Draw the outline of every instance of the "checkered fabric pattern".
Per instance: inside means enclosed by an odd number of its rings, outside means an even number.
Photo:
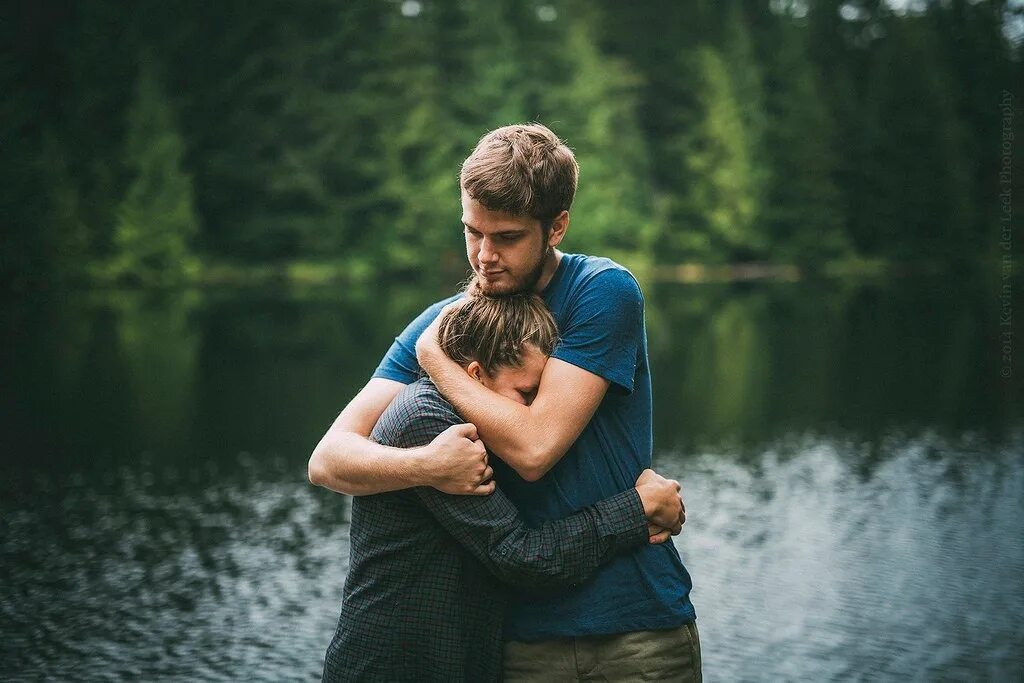
[[[351,561],[338,628],[326,654],[324,681],[488,681],[500,679],[505,598],[500,582],[548,590],[585,581],[600,564],[618,552],[647,542],[647,529],[640,498],[633,488],[563,519],[535,528],[526,527],[512,504],[500,490],[489,496],[454,496],[423,487],[353,499],[351,522]],[[381,417],[371,436],[378,443],[400,447],[424,446],[449,426],[463,422],[430,381],[424,378],[404,388]]]

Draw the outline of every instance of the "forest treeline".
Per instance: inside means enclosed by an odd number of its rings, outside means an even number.
[[[329,268],[358,281],[387,276],[433,277],[463,271],[457,183],[458,166],[486,129],[534,119],[551,126],[576,152],[582,169],[568,249],[612,255],[634,266],[771,262],[813,269],[841,260],[942,264],[984,263],[999,255],[1000,193],[1006,189],[1003,147],[1007,97],[1019,131],[1022,66],[1008,24],[1024,17],[1004,2],[924,1],[898,11],[885,2],[824,0],[755,2],[446,0],[169,3],[146,0],[38,0],[19,2],[0,28],[0,83],[3,87],[0,280],[20,282],[111,280],[150,284],[188,282],[221,268]]]

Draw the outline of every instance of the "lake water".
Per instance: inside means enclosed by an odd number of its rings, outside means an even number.
[[[1018,377],[1003,378],[995,285],[902,280],[876,284],[648,285],[648,330],[655,383],[655,467],[682,481],[690,519],[675,542],[692,575],[707,681],[949,680],[1019,681],[1024,675],[1024,392]],[[0,474],[0,679],[316,680],[336,621],[348,560],[349,499],[307,485],[306,457],[337,412],[366,379],[395,332],[439,292],[393,287],[362,291],[322,288],[303,291],[244,290],[164,293],[51,293],[4,300],[0,322],[0,427],[5,435]],[[1010,369],[1024,374],[1024,352]]]

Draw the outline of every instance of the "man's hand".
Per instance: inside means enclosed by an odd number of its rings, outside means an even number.
[[[427,448],[430,452],[430,458],[426,464],[432,487],[449,494],[464,495],[488,495],[494,492],[493,470],[488,464],[487,452],[483,444],[478,438],[476,428],[471,424],[459,424],[450,427],[436,437]]]
[[[679,534],[685,519],[685,508],[681,495],[681,488],[678,481],[666,479],[649,468],[642,472],[636,483],[636,488],[640,496],[648,522],[649,539],[651,543],[661,543],[668,540],[669,536]]]
[[[465,303],[466,299],[462,298],[444,306],[429,326],[425,329],[416,342],[416,352],[418,363],[429,373],[429,362],[431,358],[443,353],[438,343],[438,338],[441,322],[450,311],[459,307]]]

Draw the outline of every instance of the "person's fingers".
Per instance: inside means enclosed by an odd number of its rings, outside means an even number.
[[[472,495],[476,495],[483,496],[492,494],[495,489],[495,483],[493,479],[485,483],[481,484],[474,488],[471,492]]]
[[[472,423],[464,423],[463,424],[459,424],[452,427],[454,433],[458,435],[473,441],[477,441],[478,439],[477,429]]]
[[[487,466],[484,471],[481,478],[481,482],[485,482],[490,481],[493,477],[493,469],[489,466]]]
[[[668,530],[663,530],[658,533],[654,535],[649,536],[649,544],[659,544],[663,543],[668,540],[671,536]]]

